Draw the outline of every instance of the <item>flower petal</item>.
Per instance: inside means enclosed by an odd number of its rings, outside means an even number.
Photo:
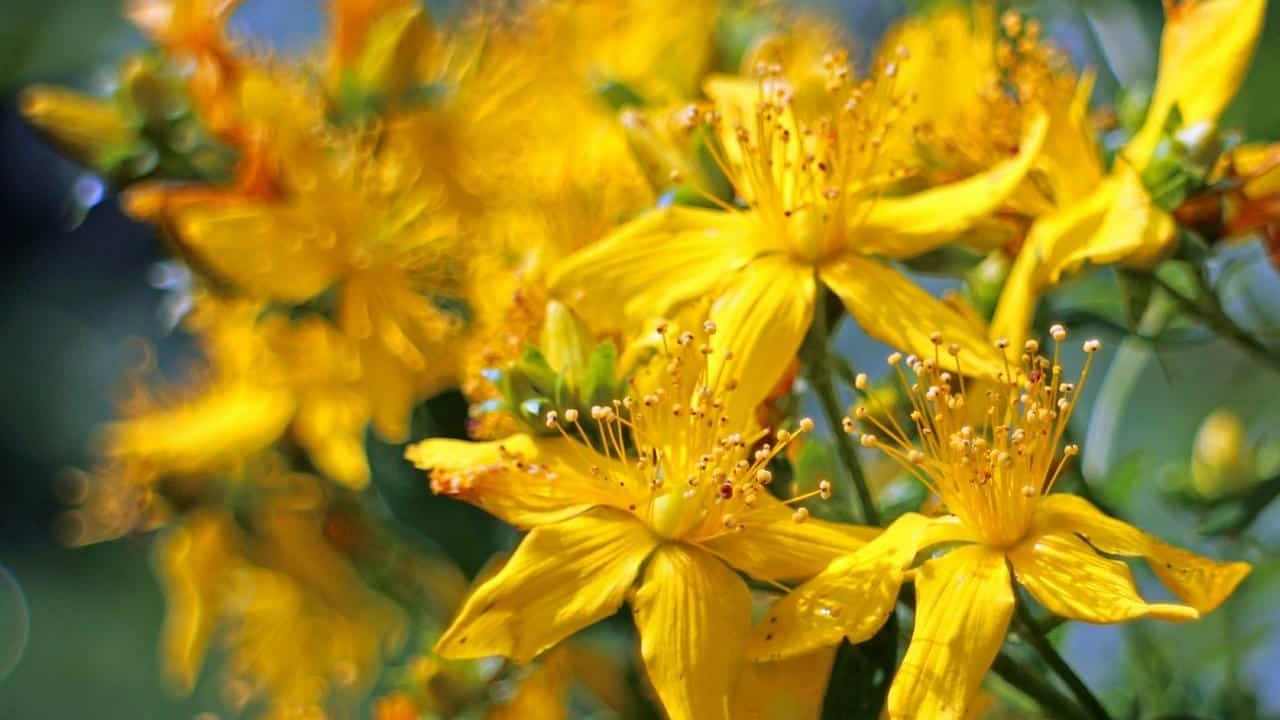
[[[564,438],[536,439],[525,434],[486,443],[447,439],[429,439],[407,447],[405,457],[418,468],[430,471],[433,492],[452,496],[471,503],[516,526],[529,527],[562,521],[596,506],[610,506],[630,512],[639,501],[641,489],[622,485],[631,475],[613,461],[590,451],[584,446]],[[594,476],[589,469],[594,465],[605,470],[605,476]]]
[[[1190,128],[1205,124],[1213,125],[1236,93],[1248,67],[1262,27],[1266,5],[1265,0],[1191,0],[1178,3],[1166,3],[1166,22],[1162,36],[1158,74],[1152,100],[1143,127],[1123,151],[1129,163],[1140,170],[1145,167],[1164,130],[1169,112],[1176,106],[1181,114],[1183,127]]]
[[[1253,568],[1246,562],[1221,563],[1167,544],[1124,522],[1108,517],[1087,501],[1074,495],[1051,494],[1040,501],[1035,522],[1035,533],[1068,532],[1077,534],[1101,552],[1130,557],[1143,557],[1163,584],[1182,600],[1203,614],[1213,611],[1229,597]]]
[[[727,565],[706,552],[687,545],[664,545],[653,554],[632,604],[646,670],[671,720],[712,720],[729,718],[730,692],[741,668],[743,648],[750,625],[750,595],[745,583]]]
[[[1061,267],[1061,258],[1086,245],[1101,226],[1114,197],[1115,183],[1105,182],[1085,198],[1038,218],[1032,226],[1007,278],[992,321],[990,333],[993,337],[1009,339],[1012,348],[1019,348],[1029,332],[1040,294],[1049,283],[1051,275],[1055,275],[1055,266]]]
[[[720,391],[731,381],[736,381],[737,387],[728,396],[726,414],[736,422],[745,422],[754,416],[752,411],[773,391],[797,354],[811,321],[815,287],[812,269],[791,262],[780,256],[767,256],[753,261],[730,280],[726,290],[712,305],[708,317],[716,323],[718,330],[711,343],[715,351],[710,358],[710,371]]]
[[[527,535],[505,566],[470,596],[435,648],[440,655],[455,659],[504,656],[523,664],[573,633],[615,612],[622,604],[643,563],[658,542],[650,532],[634,518],[616,510],[599,508],[561,522],[536,528]]]
[[[737,569],[759,580],[807,579],[820,572],[837,557],[855,552],[880,533],[878,528],[832,523],[811,519],[798,524],[793,518],[793,509],[771,495],[762,492],[754,507],[736,517],[738,530],[726,533],[720,515],[714,515],[702,529],[702,535],[711,538],[700,542],[696,534],[689,540],[702,545]]]
[[[952,551],[940,558],[927,562],[919,569],[916,580],[917,610],[912,639],[889,693],[887,711],[891,719],[962,720],[980,688],[982,680],[1002,645],[1015,604],[1008,566],[1003,553],[980,545],[973,545]]]
[[[1000,354],[988,340],[984,329],[976,326],[966,317],[917,286],[899,272],[882,263],[852,254],[847,254],[820,269],[822,280],[840,296],[850,313],[867,333],[896,349],[926,357],[941,353],[944,365],[952,362],[951,357],[934,346],[929,336],[936,331],[942,333],[945,344],[955,343],[961,347],[960,365],[966,375],[994,378],[1005,369]]]
[[[829,677],[837,649],[832,647],[776,662],[749,662],[745,664],[732,699],[733,717],[739,720],[816,720],[821,714]]]
[[[952,517],[933,519],[910,512],[898,519],[878,537],[857,551],[834,560],[826,570],[776,603],[755,630],[747,651],[752,659],[777,660],[796,656],[820,648],[838,645],[844,637],[855,643],[865,641],[878,631],[893,610],[904,575],[918,551],[930,544],[967,539],[964,529]]]
[[[675,305],[703,294],[729,273],[744,266],[754,254],[753,239],[758,227],[752,214],[674,207],[649,212],[617,229],[602,240],[571,255],[554,268],[549,281],[553,293],[573,306],[590,324],[600,330],[619,329],[623,315],[633,322],[666,315]]]
[[[1017,155],[962,180],[901,197],[884,197],[873,200],[865,218],[861,218],[851,231],[855,236],[853,243],[859,252],[897,258],[908,258],[933,250],[1001,207],[1020,185],[1039,154],[1049,125],[1047,113],[1036,111],[1027,119]]]
[[[1094,623],[1117,623],[1148,616],[1171,621],[1197,620],[1199,613],[1191,607],[1167,604],[1147,604],[1139,594],[1128,566],[1123,562],[1102,557],[1080,538],[1067,532],[1033,535],[1009,553],[1009,559],[1019,582],[1051,612],[1062,617]]]
[[[311,240],[324,236],[325,228],[317,226],[314,218],[302,210],[245,201],[195,205],[175,211],[175,229],[179,243],[216,274],[253,294],[291,302],[305,301],[319,294],[335,281],[338,271],[337,258]]]

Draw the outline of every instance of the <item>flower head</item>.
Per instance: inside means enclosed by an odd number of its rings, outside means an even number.
[[[963,378],[939,368],[942,340],[933,359],[890,357],[890,363],[908,389],[913,404],[910,419],[919,442],[913,442],[897,419],[859,412],[877,431],[860,435],[863,446],[883,449],[940,497],[947,514],[932,518],[908,512],[864,548],[839,560],[773,607],[748,650],[756,658],[781,659],[837,643],[845,636],[856,643],[873,636],[893,609],[900,584],[920,553],[942,547],[912,571],[918,596],[913,639],[889,693],[890,718],[962,718],[1000,647],[1015,604],[1013,579],[1054,614],[1087,622],[1113,623],[1148,617],[1174,621],[1193,620],[1221,605],[1252,568],[1246,563],[1219,563],[1168,545],[1102,513],[1080,497],[1051,492],[1077,446],[1059,447],[1089,366],[1089,359],[1078,383],[1066,379],[1058,359],[1066,329],[1053,326],[1053,358],[1041,356],[1039,342],[1028,341],[985,399],[985,419],[974,425]],[[1114,557],[1142,557],[1182,603],[1147,603],[1139,594],[1128,566]],[[1100,344],[1092,339],[1082,345],[1090,360]]]
[[[582,413],[573,409],[545,417],[555,437],[515,436],[488,444],[429,439],[409,448],[407,458],[431,472],[433,491],[467,500],[519,526],[533,528],[503,570],[476,589],[438,645],[438,652],[451,657],[508,656],[524,663],[577,630],[613,613],[630,594],[646,666],[668,712],[675,718],[726,717],[729,688],[740,670],[741,634],[750,626],[749,595],[736,570],[766,581],[809,576],[834,555],[833,547],[859,548],[871,531],[814,521],[768,493],[772,476],[766,465],[798,434],[812,430],[812,422],[803,420],[795,431],[779,430],[767,444],[757,444],[767,435],[732,413],[731,381],[719,382],[709,357],[722,352],[720,329],[710,323],[686,332],[663,326],[659,353],[648,372],[634,378],[630,395]]]

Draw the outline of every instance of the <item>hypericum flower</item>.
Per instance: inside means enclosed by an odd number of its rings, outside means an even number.
[[[890,718],[963,718],[1002,642],[1015,605],[1014,579],[1054,615],[1094,623],[1115,623],[1147,617],[1176,621],[1195,619],[1219,606],[1252,569],[1245,563],[1219,563],[1166,544],[1121,521],[1106,516],[1081,497],[1051,493],[1067,462],[1080,451],[1074,444],[1057,451],[1099,342],[1083,343],[1088,357],[1079,382],[1067,382],[1057,357],[1066,329],[1054,326],[1054,360],[1041,356],[1036,341],[1027,341],[1017,373],[1009,369],[989,395],[987,417],[981,425],[968,424],[963,379],[940,370],[937,359],[904,361],[915,377],[909,380],[899,354],[889,361],[910,391],[917,445],[896,421],[873,421],[877,432],[861,435],[861,445],[880,449],[903,465],[942,500],[949,514],[932,518],[910,512],[862,549],[834,561],[824,572],[778,603],[762,622],[747,651],[758,659],[782,658],[839,643],[844,636],[854,643],[864,641],[880,628],[894,608],[898,590],[919,552],[940,551],[911,572],[916,586],[917,610],[912,640],[888,696]],[[1147,603],[1140,597],[1128,566],[1113,557],[1144,557],[1155,574],[1184,604]]]
[[[1093,191],[1043,216],[1032,227],[1007,280],[992,322],[994,333],[1019,344],[1029,331],[1039,295],[1068,272],[1086,263],[1106,264],[1123,263],[1141,267],[1153,265],[1171,248],[1177,227],[1170,214],[1156,205],[1142,178],[1176,110],[1178,137],[1192,144],[1210,132],[1241,82],[1260,33],[1266,5],[1265,0],[1165,0],[1166,22],[1162,37],[1158,78],[1143,126],[1119,153],[1109,175],[1097,174],[1098,179],[1087,184]]]
[[[758,401],[772,388],[797,352],[811,319],[819,282],[833,289],[866,332],[892,345],[925,350],[932,331],[942,327],[965,348],[968,372],[992,376],[999,371],[999,358],[970,323],[874,256],[905,258],[932,249],[996,207],[1015,188],[1038,151],[1046,127],[1042,117],[1029,123],[1020,153],[985,172],[949,185],[902,197],[885,197],[883,188],[901,178],[896,158],[882,156],[879,139],[898,113],[892,87],[894,68],[885,67],[880,81],[851,85],[844,56],[828,56],[831,87],[823,115],[812,117],[793,104],[791,85],[773,70],[759,82],[716,77],[706,86],[715,108],[689,110],[689,126],[709,120],[721,137],[717,158],[748,209],[705,210],[681,207],[659,209],[628,223],[597,244],[576,253],[557,268],[552,287],[599,328],[661,316],[700,299],[712,300],[710,317],[728,332],[725,345],[741,363],[742,402]]]
[[[645,666],[669,715],[678,720],[728,718],[730,692],[737,678],[750,622],[750,595],[737,570],[763,581],[804,578],[821,569],[834,555],[861,547],[875,530],[823,523],[771,496],[769,463],[796,434],[782,429],[771,442],[756,447],[766,434],[727,412],[733,403],[713,387],[733,387],[712,377],[708,357],[726,351],[705,335],[661,329],[664,350],[634,382],[633,395],[582,413],[572,409],[545,419],[558,436],[550,439],[518,436],[484,444],[432,439],[410,447],[405,455],[420,468],[430,469],[433,491],[467,500],[515,525],[533,528],[501,571],[478,587],[436,647],[446,657],[466,658],[502,655],[524,663],[578,630],[610,615],[630,596]],[[813,422],[804,419],[796,433],[810,431]]]

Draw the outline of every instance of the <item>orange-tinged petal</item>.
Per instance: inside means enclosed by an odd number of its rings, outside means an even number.
[[[1121,561],[1104,558],[1076,535],[1060,531],[1030,537],[1010,552],[1008,556],[1018,581],[1050,611],[1062,617],[1094,623],[1117,623],[1148,616],[1171,621],[1196,620],[1200,615],[1195,609],[1180,605],[1146,603],[1139,594],[1128,566]]]
[[[910,512],[898,519],[878,537],[856,552],[839,557],[814,579],[802,585],[774,605],[754,631],[748,650],[749,657],[759,660],[778,660],[808,653],[820,648],[838,645],[844,637],[855,643],[865,641],[881,628],[894,608],[904,575],[917,553],[927,544],[967,538],[963,529],[953,518],[933,519]]]
[[[730,273],[743,267],[754,254],[757,226],[753,214],[675,207],[651,211],[617,229],[603,239],[571,255],[554,269],[549,280],[553,293],[573,306],[591,325],[601,330],[622,328],[624,319],[636,321],[663,316],[680,303],[701,296]]]
[[[1151,104],[1143,127],[1122,152],[1130,163],[1139,170],[1145,167],[1163,132],[1169,113],[1177,106],[1185,128],[1214,124],[1236,93],[1248,67],[1261,30],[1266,8],[1266,0],[1166,0],[1166,24],[1162,35],[1158,74]]]
[[[1163,584],[1182,600],[1204,615],[1220,606],[1253,569],[1247,562],[1221,563],[1167,544],[1124,522],[1108,517],[1087,501],[1074,495],[1052,494],[1040,501],[1035,522],[1035,533],[1068,532],[1077,534],[1101,552],[1130,557],[1143,557]]]
[[[745,583],[726,565],[707,552],[688,545],[665,545],[654,552],[632,602],[644,662],[650,679],[671,720],[728,720],[730,693],[742,667],[743,649],[750,626],[750,595]]]
[[[821,716],[824,697],[837,648],[832,647],[776,662],[749,662],[745,664],[732,699],[733,717],[738,720],[815,720]]]
[[[787,580],[806,579],[820,572],[837,557],[854,552],[881,533],[878,528],[831,523],[813,519],[798,523],[792,518],[795,510],[767,493],[761,493],[755,507],[736,517],[738,530],[726,534],[721,517],[713,517],[700,533],[711,538],[700,542],[696,534],[689,540],[705,547],[737,569],[759,580]]]
[[[642,501],[641,488],[618,486],[631,474],[605,457],[590,452],[582,445],[564,438],[536,439],[526,435],[516,435],[498,441],[476,442],[448,439],[429,439],[406,448],[406,458],[418,468],[430,471],[433,491],[467,501],[516,526],[527,527],[559,522],[597,506],[610,506],[629,511]],[[592,465],[605,469],[610,479],[593,475]]]
[[[710,371],[718,390],[723,390],[730,381],[737,382],[737,388],[728,394],[726,415],[736,422],[743,422],[752,417],[752,412],[775,388],[799,350],[812,318],[815,284],[812,268],[796,264],[779,255],[758,258],[729,279],[727,289],[712,305],[708,317],[717,324],[718,330],[711,343],[715,351],[710,358]]]
[[[643,563],[658,542],[651,533],[632,516],[611,509],[599,508],[561,522],[536,528],[523,540],[510,560],[496,575],[482,584],[468,599],[435,648],[442,655],[454,659],[505,656],[523,664],[577,631],[613,613],[621,606]]]
[[[1009,570],[1003,553],[980,545],[973,545],[951,551],[942,557],[925,563],[916,576],[917,612],[911,642],[890,690],[887,711],[892,720],[962,720],[979,691],[983,678],[1003,643],[1015,603]]]
[[[933,250],[1000,208],[1020,185],[1040,153],[1049,124],[1048,115],[1042,111],[1035,111],[1028,117],[1017,155],[962,180],[901,197],[883,197],[872,201],[868,212],[851,231],[855,237],[851,244],[860,252],[895,258],[908,258]]]
[[[944,366],[952,366],[953,360],[945,350],[939,350],[930,339],[934,332],[942,333],[944,345],[956,343],[962,349],[959,358],[961,368],[966,375],[994,378],[1005,369],[999,353],[987,339],[984,329],[973,324],[968,318],[917,286],[896,270],[880,262],[853,254],[847,254],[821,268],[821,278],[843,301],[849,312],[867,333],[896,349],[930,358],[939,352]]]

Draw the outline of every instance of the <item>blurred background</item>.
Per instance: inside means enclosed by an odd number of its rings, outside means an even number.
[[[137,360],[136,337],[154,345],[161,370],[176,373],[194,357],[190,341],[172,327],[163,250],[152,229],[124,218],[104,184],[56,154],[18,117],[17,92],[33,81],[92,89],[141,38],[122,18],[119,0],[4,0],[0,40],[0,217],[6,257],[0,277],[0,672],[0,720],[35,718],[174,718],[220,711],[216,682],[208,674],[190,698],[175,697],[164,685],[156,648],[164,602],[150,567],[149,538],[143,535],[72,550],[59,542],[60,481],[68,471],[93,465],[95,429],[111,415],[124,372]],[[1076,413],[1079,436],[1093,415],[1083,468],[1092,487],[1118,508],[1140,508],[1144,527],[1176,543],[1249,560],[1258,568],[1237,598],[1203,624],[1179,628],[1176,638],[1154,622],[1103,628],[1072,626],[1065,652],[1099,693],[1134,692],[1159,675],[1159,663],[1180,666],[1191,684],[1161,691],[1200,699],[1231,687],[1263,716],[1280,717],[1280,615],[1275,598],[1280,515],[1262,511],[1235,540],[1213,540],[1199,532],[1216,521],[1211,510],[1179,499],[1191,488],[1211,497],[1215,479],[1191,467],[1197,433],[1212,413],[1220,439],[1233,440],[1232,416],[1243,423],[1230,457],[1247,458],[1224,483],[1257,483],[1280,472],[1280,376],[1192,327],[1150,341],[1125,340],[1114,324],[1073,326],[1073,332],[1102,337],[1113,372],[1100,367],[1090,398],[1105,386],[1108,405]],[[1162,15],[1159,0],[1015,3],[1041,20],[1078,65],[1100,69],[1096,105],[1152,83]],[[385,447],[375,483],[398,520],[426,541],[440,544],[470,573],[510,535],[469,507],[432,498],[424,479],[399,464],[399,449]],[[1280,5],[1273,4],[1253,67],[1223,126],[1238,127],[1249,140],[1280,140]],[[1236,318],[1273,344],[1280,338],[1280,280],[1254,244],[1221,257],[1224,292]],[[236,29],[284,51],[304,51],[323,26],[321,1],[247,0],[235,19]],[[825,5],[870,52],[887,24],[916,4],[883,0],[849,0]],[[1109,279],[1101,272],[1075,282],[1055,300],[1065,316],[1094,311]],[[846,326],[840,343],[857,367],[880,367],[885,350]],[[445,433],[460,433],[460,397],[432,403],[421,422]],[[1192,661],[1204,672],[1185,672]]]

